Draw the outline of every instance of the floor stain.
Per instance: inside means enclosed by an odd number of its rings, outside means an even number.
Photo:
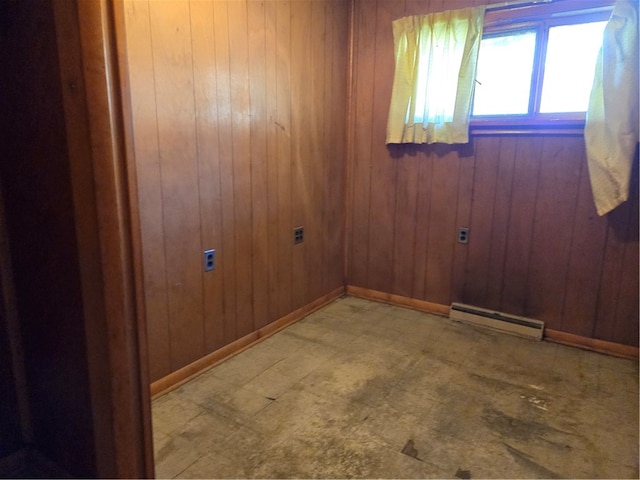
[[[506,437],[524,441],[531,441],[535,439],[544,437],[546,435],[571,435],[571,433],[559,430],[549,425],[542,423],[523,420],[510,416],[498,410],[490,408],[485,408],[482,417],[483,422],[490,428],[496,432]]]
[[[455,472],[455,477],[466,480],[471,479],[471,472],[468,470],[464,470],[458,469],[456,473]]]
[[[419,453],[418,450],[415,448],[414,441],[410,439],[407,442],[401,451],[404,454],[420,461],[422,461],[423,460],[418,457]]]
[[[532,457],[508,444],[504,443],[508,451],[516,461],[519,464],[533,471],[538,476],[542,478],[552,478],[556,479],[563,477],[557,473],[550,470],[536,462]]]
[[[468,375],[470,379],[477,381],[486,385],[496,390],[501,391],[519,389],[520,386],[513,383],[479,374],[473,373],[469,373]]]

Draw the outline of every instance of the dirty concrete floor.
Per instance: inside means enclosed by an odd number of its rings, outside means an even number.
[[[537,342],[456,323],[445,318],[346,296],[152,402],[157,474],[159,478],[631,478],[638,478],[638,361],[620,359],[546,342]]]

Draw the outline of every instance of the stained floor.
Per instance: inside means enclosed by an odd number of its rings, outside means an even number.
[[[157,478],[638,478],[638,361],[621,359],[546,342],[537,342],[456,323],[449,319],[347,296],[336,301],[259,344],[213,368],[152,403]]]

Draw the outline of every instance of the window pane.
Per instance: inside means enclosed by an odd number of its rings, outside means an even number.
[[[591,87],[593,82],[596,59],[602,42],[604,28],[607,21],[582,24],[557,26],[550,28],[545,65],[543,85],[540,109],[540,113],[574,112],[583,112],[587,110]]]
[[[527,114],[529,102],[536,38],[536,32],[519,32],[519,33],[486,38],[482,40],[479,52],[473,111],[473,115]]]

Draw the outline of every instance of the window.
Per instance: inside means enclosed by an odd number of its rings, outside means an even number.
[[[533,127],[583,127],[594,75],[594,70],[605,27],[612,8],[609,0],[563,0],[554,2],[486,12],[483,36],[480,46],[472,111],[471,129],[495,128],[508,126]]]

